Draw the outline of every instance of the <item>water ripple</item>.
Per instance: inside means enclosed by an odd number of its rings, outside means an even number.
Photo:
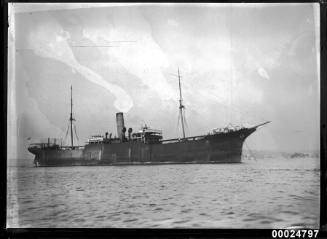
[[[320,176],[316,161],[305,159],[288,160],[277,159],[261,160],[239,164],[179,165],[137,166],[119,167],[77,167],[47,168],[8,168],[13,171],[8,174],[17,177],[7,181],[14,182],[8,191],[8,226],[13,227],[128,227],[193,228],[284,228],[292,226],[305,225],[309,227],[319,227],[319,194]]]

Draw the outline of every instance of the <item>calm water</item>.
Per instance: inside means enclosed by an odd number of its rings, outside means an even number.
[[[319,227],[319,200],[320,180],[319,159],[313,158],[303,158],[285,159],[265,159],[249,160],[239,164],[129,166],[77,167],[62,167],[54,168],[8,167],[8,227],[116,227],[207,228],[281,228],[285,227],[303,225],[315,228]]]

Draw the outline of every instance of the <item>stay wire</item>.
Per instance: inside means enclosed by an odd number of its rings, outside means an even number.
[[[255,155],[245,141],[244,144],[249,152],[250,152],[250,156],[256,161],[258,160],[256,158]]]
[[[74,130],[77,141],[80,141],[79,140],[77,133],[76,126],[74,123]],[[78,143],[79,143],[80,142],[78,142]]]

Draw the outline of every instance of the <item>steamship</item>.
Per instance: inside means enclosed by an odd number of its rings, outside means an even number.
[[[106,132],[104,136],[100,135],[93,136],[89,139],[85,146],[75,146],[73,138],[73,120],[72,88],[71,86],[70,123],[70,146],[65,146],[59,144],[59,140],[48,138],[47,142],[30,144],[28,147],[29,152],[35,155],[34,164],[36,167],[43,166],[80,166],[103,165],[142,165],[157,164],[208,163],[240,163],[241,161],[243,143],[247,137],[257,130],[257,128],[270,122],[270,121],[265,122],[252,127],[233,127],[217,128],[206,134],[198,136],[186,137],[184,127],[185,121],[184,108],[182,97],[180,75],[178,70],[179,90],[179,109],[183,138],[168,139],[164,140],[162,134],[162,130],[153,129],[145,125],[138,132],[133,132],[132,128],[126,129],[124,121],[124,116],[122,112],[116,113],[117,136],[115,137]]]

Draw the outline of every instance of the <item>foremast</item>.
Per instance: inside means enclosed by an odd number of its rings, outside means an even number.
[[[183,135],[183,139],[185,139],[185,131],[184,124],[185,118],[185,114],[184,109],[185,111],[185,106],[183,104],[182,97],[181,84],[181,80],[179,68],[178,67],[178,72],[179,88],[179,97],[180,95],[179,104],[179,109],[180,113],[179,111],[180,116],[182,129]]]
[[[75,121],[75,119],[73,117],[73,106],[72,91],[72,85],[71,88],[71,100],[70,104],[71,102],[70,107],[71,105],[70,110],[70,119],[69,117],[70,122],[70,126],[71,142],[71,146],[72,150],[74,148],[73,133],[73,121]]]

